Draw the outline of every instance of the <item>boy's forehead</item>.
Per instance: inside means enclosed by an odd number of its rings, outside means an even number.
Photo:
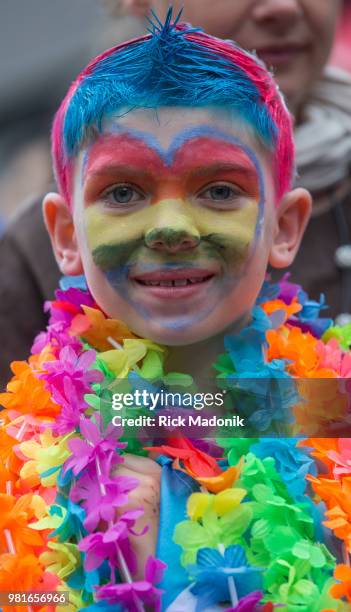
[[[108,163],[114,158],[122,163],[124,155],[127,163],[133,156],[133,148],[141,159],[144,154],[151,154],[167,166],[171,166],[175,158],[188,150],[187,159],[194,161],[194,153],[200,163],[201,151],[208,162],[209,150],[214,158],[240,158],[259,175],[267,164],[267,154],[251,126],[236,117],[230,109],[217,108],[160,107],[156,109],[137,109],[127,112],[121,112],[103,120],[101,132],[80,152],[81,170],[85,174],[90,171],[96,160]]]

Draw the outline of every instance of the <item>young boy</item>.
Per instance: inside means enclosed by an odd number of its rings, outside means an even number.
[[[155,23],[152,34],[110,50],[93,61],[74,81],[56,116],[53,129],[53,156],[59,192],[45,196],[44,216],[62,274],[79,280],[57,293],[47,331],[37,337],[29,362],[13,363],[14,377],[0,398],[5,408],[1,435],[0,592],[27,591],[22,599],[13,599],[32,610],[38,600],[29,598],[28,591],[42,592],[41,609],[53,610],[48,591],[69,592],[64,609],[108,610],[271,610],[273,605],[286,605],[288,610],[347,610],[342,601],[333,600],[348,593],[333,580],[334,558],[324,543],[320,517],[306,491],[308,473],[319,496],[327,501],[312,456],[294,440],[227,438],[221,446],[207,440],[190,441],[188,428],[162,435],[157,427],[150,457],[134,439],[125,453],[120,427],[104,427],[97,411],[121,379],[129,378],[144,399],[143,409],[156,418],[144,393],[168,372],[214,380],[219,369],[222,379],[248,378],[279,378],[345,375],[342,331],[328,331],[340,339],[327,346],[318,338],[330,323],[317,319],[319,309],[291,284],[262,289],[268,263],[280,269],[292,263],[310,213],[311,199],[304,189],[290,190],[295,167],[291,119],[272,77],[255,57],[233,45],[172,21],[169,11],[165,24]],[[348,468],[333,482],[332,468],[346,452],[335,441],[317,447],[320,460],[328,449],[328,482],[343,483]],[[347,511],[339,494],[344,532],[336,533],[344,543],[345,562],[349,551]],[[255,429],[269,431],[265,402]],[[136,396],[123,398],[124,408],[136,405]],[[79,289],[83,273],[88,289]],[[315,308],[310,321],[307,307]]]

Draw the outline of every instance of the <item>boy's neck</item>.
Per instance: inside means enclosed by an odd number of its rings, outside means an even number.
[[[203,384],[213,379],[215,372],[213,366],[219,354],[224,353],[224,336],[237,333],[249,322],[249,314],[245,313],[241,318],[234,322],[227,328],[217,335],[197,343],[183,346],[175,346],[169,347],[169,353],[166,362],[166,370],[170,372],[178,372],[190,375]]]

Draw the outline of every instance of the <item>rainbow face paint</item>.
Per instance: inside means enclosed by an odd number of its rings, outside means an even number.
[[[213,316],[219,302],[225,302],[239,286],[254,256],[263,225],[265,196],[263,172],[256,152],[238,136],[211,122],[178,127],[173,124],[167,141],[161,128],[151,131],[156,123],[154,118],[145,130],[114,122],[108,133],[103,134],[82,156],[79,181],[84,205],[84,223],[87,242],[92,259],[114,297],[145,321],[159,319],[167,330],[184,330]]]

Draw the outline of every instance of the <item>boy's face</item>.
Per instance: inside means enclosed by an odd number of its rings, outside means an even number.
[[[269,67],[273,67],[275,77],[288,100],[292,112],[296,115],[312,85],[319,76],[329,54],[333,40],[337,18],[340,6],[340,0],[215,0],[176,0],[172,4],[178,9],[184,7],[182,19],[191,22],[193,26],[200,26],[208,33],[221,38],[234,40],[244,48],[256,51]],[[163,0],[152,0],[151,5],[162,18],[169,4]]]
[[[163,108],[156,110],[136,110],[105,122],[103,132],[92,144],[81,151],[75,164],[74,207],[73,219],[78,251],[89,287],[97,302],[110,317],[121,319],[137,334],[164,344],[181,345],[193,343],[217,334],[233,324],[239,324],[251,310],[260,289],[278,232],[274,185],[269,154],[263,151],[250,131],[241,126],[224,111],[206,109]]]

